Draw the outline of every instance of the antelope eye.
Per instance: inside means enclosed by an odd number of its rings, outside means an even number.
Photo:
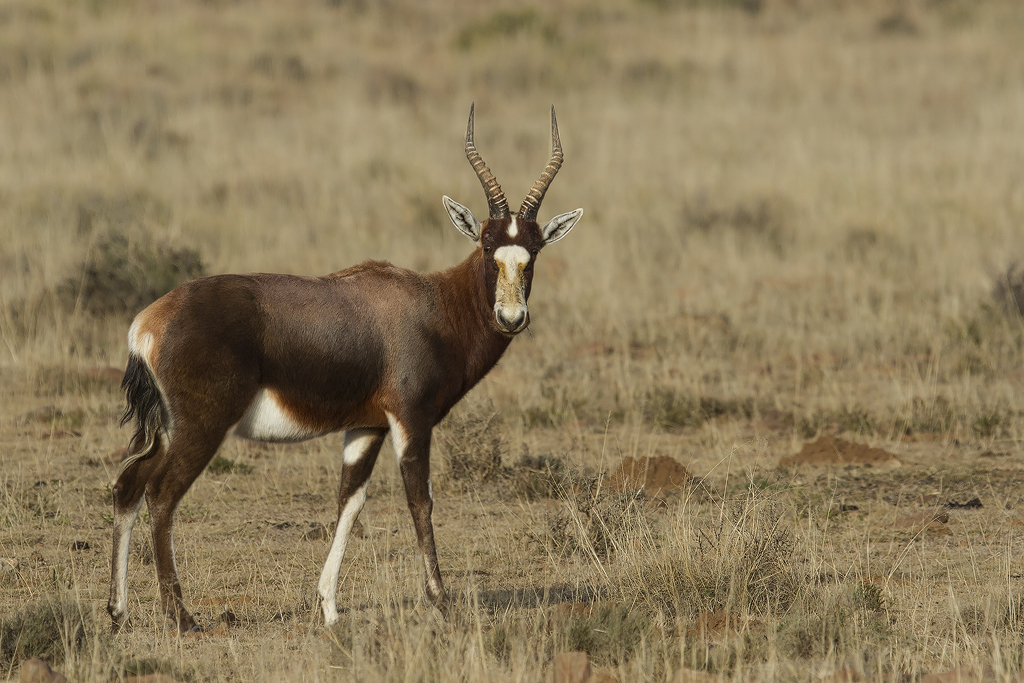
[[[539,253],[539,249],[538,248],[535,248],[531,249],[531,253],[534,257],[535,256]]]
[[[491,249],[491,247],[489,246],[485,246],[483,249],[484,253],[490,253]]]

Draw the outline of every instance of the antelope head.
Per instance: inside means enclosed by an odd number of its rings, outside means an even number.
[[[583,208],[556,216],[542,226],[536,220],[545,193],[562,164],[563,158],[553,105],[551,111],[552,157],[515,215],[510,215],[508,203],[500,186],[476,149],[474,141],[474,107],[471,106],[466,137],[466,155],[477,174],[487,197],[490,216],[481,223],[468,208],[444,195],[443,200],[446,209],[456,228],[476,243],[481,254],[482,274],[489,302],[493,308],[495,328],[503,334],[513,336],[526,329],[530,321],[527,302],[531,291],[534,262],[541,249],[565,236],[582,216]]]

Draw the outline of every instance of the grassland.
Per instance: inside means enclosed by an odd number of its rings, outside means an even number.
[[[1024,253],[1024,10],[1017,2],[951,0],[842,2],[686,0],[502,3],[333,0],[289,2],[0,1],[0,558],[0,676],[15,676],[23,653],[42,652],[78,681],[105,681],[129,672],[164,671],[184,680],[540,681],[556,651],[582,649],[618,680],[671,680],[683,668],[746,681],[819,680],[849,669],[868,679],[904,682],[961,665],[1002,680],[1024,669],[1022,586],[1024,446],[1024,325],[1005,292],[1024,291],[1013,265]],[[423,271],[451,266],[471,249],[442,213],[441,193],[483,212],[483,194],[461,151],[465,118],[476,101],[478,147],[515,204],[547,160],[547,106],[557,105],[566,162],[546,199],[541,218],[582,206],[587,212],[573,234],[541,255],[531,304],[532,327],[437,432],[435,522],[442,569],[458,607],[448,620],[422,604],[418,557],[396,467],[382,457],[340,582],[341,626],[325,632],[314,599],[340,471],[340,436],[284,447],[229,441],[177,513],[177,554],[187,600],[211,634],[179,640],[160,617],[147,525],[138,525],[130,567],[131,629],[115,637],[106,633],[111,478],[128,435],[116,425],[123,406],[117,385],[130,315],[171,282],[202,273],[267,271],[322,275],[372,257]],[[616,494],[602,479],[624,456],[675,457],[700,483],[665,496]],[[899,467],[778,467],[806,441],[829,434],[884,448],[900,460]],[[952,509],[945,524],[896,524],[905,517],[976,497],[982,509]],[[714,612],[727,615],[725,628],[700,628]]]

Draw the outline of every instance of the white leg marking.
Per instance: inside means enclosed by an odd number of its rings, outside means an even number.
[[[408,447],[408,435],[404,428],[394,415],[390,413],[386,413],[389,424],[397,462],[401,465],[401,462]]]
[[[293,419],[282,406],[280,401],[274,391],[269,389],[260,389],[240,421],[236,424],[233,430],[234,435],[244,438],[260,441],[293,442],[305,440],[321,435],[323,431],[300,424]]]
[[[325,624],[330,627],[335,624],[339,619],[336,602],[337,585],[341,566],[345,553],[349,536],[354,523],[366,500],[366,483],[348,499],[339,519],[334,538],[328,557],[323,568],[318,587]]]
[[[373,441],[376,434],[374,430],[351,429],[345,432],[345,440],[343,452],[343,465],[347,465],[354,464],[360,461]]]
[[[117,551],[115,593],[113,604],[115,617],[121,617],[126,613],[127,601],[127,575],[131,537],[134,525],[145,498],[140,495],[135,509],[116,515],[114,524],[116,537]]]
[[[326,625],[331,626],[339,620],[336,604],[337,584],[350,533],[359,513],[365,504],[367,484],[365,482],[350,498],[341,512],[330,551],[324,565],[318,585],[318,592],[321,598],[321,605]],[[364,458],[377,435],[375,430],[352,429],[345,432],[345,443],[343,451],[343,466],[354,465]]]

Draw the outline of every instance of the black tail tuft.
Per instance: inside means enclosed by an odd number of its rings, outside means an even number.
[[[118,476],[138,460],[148,457],[157,451],[160,445],[159,433],[165,428],[167,421],[166,407],[152,372],[146,363],[137,355],[131,353],[121,387],[127,397],[127,407],[119,425],[123,426],[134,419],[135,423],[135,431],[128,446],[128,455],[123,461],[119,469]]]

